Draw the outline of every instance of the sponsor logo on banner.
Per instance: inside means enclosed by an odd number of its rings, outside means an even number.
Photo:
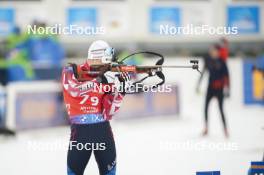
[[[202,172],[197,172],[196,175],[220,175],[221,174],[220,171],[206,171]]]
[[[264,175],[264,162],[262,161],[256,162],[258,161],[253,161],[255,162],[251,162],[251,166],[248,174],[251,175]]]

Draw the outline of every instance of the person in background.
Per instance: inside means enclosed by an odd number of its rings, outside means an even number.
[[[2,134],[8,136],[14,136],[15,132],[7,128],[6,127],[5,122],[6,124],[5,114],[6,110],[6,93],[4,87],[5,86],[9,83],[10,79],[10,70],[14,67],[21,67],[27,71],[26,75],[30,77],[32,77],[33,76],[30,68],[31,68],[27,60],[25,60],[20,51],[22,49],[18,49],[20,44],[24,42],[25,38],[21,35],[20,30],[18,27],[14,27],[13,32],[9,35],[7,37],[0,45],[1,46],[0,53],[0,86],[2,86],[0,89],[1,90],[0,95],[0,134]],[[22,74],[18,74],[18,76],[22,76]]]
[[[229,73],[225,62],[220,57],[220,46],[218,45],[212,45],[214,46],[210,47],[208,56],[204,58],[205,64],[205,65],[202,71],[202,74],[198,82],[196,90],[199,92],[200,86],[203,76],[206,71],[209,73],[209,80],[208,84],[206,97],[205,102],[204,114],[205,118],[204,123],[205,121],[205,127],[203,131],[203,135],[206,136],[208,133],[208,110],[209,104],[212,98],[215,97],[217,98],[221,116],[224,129],[225,136],[229,138],[229,134],[228,130],[225,116],[224,111],[224,98],[229,96],[230,83],[229,80]]]
[[[33,80],[34,78],[34,71],[32,66],[31,61],[28,57],[28,53],[27,44],[26,44],[29,38],[28,34],[21,32],[20,28],[16,26],[15,26],[12,33],[8,36],[5,40],[6,53],[4,55],[4,59],[0,60],[0,68],[6,70],[7,80],[6,85],[8,82],[15,81],[22,81]]]

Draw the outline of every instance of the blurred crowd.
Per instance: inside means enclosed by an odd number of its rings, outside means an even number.
[[[1,41],[0,46],[0,84],[5,85],[9,82],[16,81],[41,80],[58,78],[60,73],[60,69],[62,65],[62,62],[65,57],[65,53],[64,49],[58,40],[56,36],[49,34],[30,34],[25,32],[21,32],[21,29],[18,27],[14,27],[11,34],[8,35],[5,39]],[[32,25],[36,25],[36,27],[41,27],[45,26],[45,23],[36,21],[34,21]]]

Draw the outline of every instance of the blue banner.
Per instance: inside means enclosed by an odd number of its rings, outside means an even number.
[[[150,25],[149,23],[151,33],[154,33],[159,34],[160,32],[160,26],[164,26],[168,25],[170,27],[180,27],[181,25],[181,12],[179,8],[175,7],[152,7],[150,11]]]
[[[251,167],[249,171],[249,175],[263,175],[264,173],[264,162],[262,161],[258,161],[260,162],[251,162]]]
[[[14,23],[14,10],[10,8],[0,8],[0,36],[4,36],[7,35],[12,32],[13,29],[15,24]]]
[[[237,27],[239,35],[240,34],[250,34],[259,33],[260,31],[260,26],[259,21],[260,23],[259,14],[260,16],[260,11],[258,6],[229,6],[227,12],[227,23],[228,27]]]
[[[88,8],[70,8],[68,11],[68,17],[67,21],[68,25],[74,25],[82,27],[96,27],[97,25],[97,10],[96,8],[88,7],[90,8],[86,7]]]
[[[220,171],[207,171],[205,172],[197,172],[196,175],[220,175]]]

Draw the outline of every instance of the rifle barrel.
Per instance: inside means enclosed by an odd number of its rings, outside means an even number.
[[[194,66],[187,66],[175,65],[167,66],[165,65],[160,67],[165,68],[191,68]]]
[[[176,65],[156,65],[154,66],[136,66],[139,68],[191,68],[194,66],[190,66]]]

